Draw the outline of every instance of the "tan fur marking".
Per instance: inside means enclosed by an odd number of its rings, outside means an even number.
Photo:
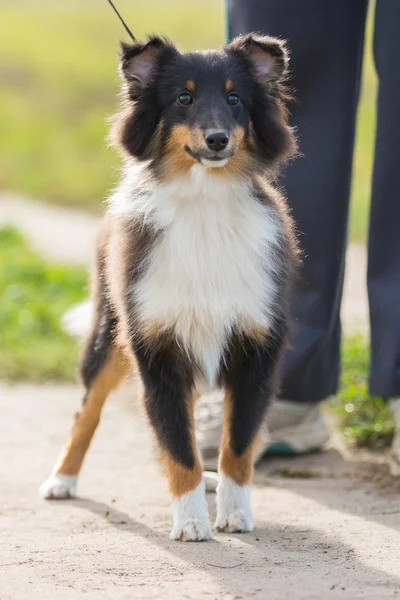
[[[159,321],[141,321],[139,324],[140,330],[144,337],[157,339],[161,334],[164,338],[167,333],[167,337],[174,340],[175,334],[176,320],[172,321],[172,318],[168,325]],[[195,343],[200,331],[206,336],[208,328],[212,326],[212,323],[207,324],[207,320],[205,315],[200,315],[194,312],[190,315],[190,325],[188,325],[188,331],[187,340],[189,346]],[[243,326],[243,330],[250,333],[254,331],[254,339],[260,339],[261,329],[257,330],[256,326],[253,324],[247,327]]]
[[[230,144],[235,148],[236,152],[232,159],[227,164],[225,168],[227,173],[231,175],[239,176],[249,172],[250,166],[248,153],[244,143],[245,135],[244,129],[240,126],[236,126],[230,133],[231,140]]]
[[[174,497],[179,497],[197,488],[202,479],[202,466],[197,453],[196,446],[194,418],[194,412],[195,404],[199,396],[197,392],[193,391],[192,395],[188,400],[189,424],[195,458],[195,464],[193,469],[189,469],[177,463],[169,453],[162,449],[160,454],[161,458],[161,462],[165,470],[168,481],[169,488],[171,493]]]
[[[190,144],[191,132],[190,128],[185,125],[178,125],[173,127],[168,144],[169,150],[183,150],[184,146]]]
[[[197,488],[201,481],[202,477],[202,468],[199,459],[197,458],[193,469],[189,469],[176,462],[166,451],[162,451],[161,456],[162,463],[166,472],[169,487],[171,494],[175,497],[181,496]]]
[[[80,469],[99,421],[102,408],[108,395],[120,382],[127,373],[127,363],[125,357],[121,353],[119,349],[114,348],[106,364],[93,383],[88,393],[86,402],[81,412],[76,414],[75,421],[69,438],[66,443],[63,451],[56,468],[56,473],[66,475],[77,475]]]
[[[249,337],[250,337],[255,340],[253,341],[260,342],[264,341],[268,334],[267,330],[263,327],[259,325],[254,325],[256,326],[250,327],[246,330],[245,328],[245,331]]]
[[[193,128],[191,131],[191,139],[193,150],[199,150],[202,148],[204,148],[205,144],[204,133],[202,129],[198,128]]]
[[[225,167],[227,175],[232,176],[243,176],[248,173],[251,168],[251,161],[248,153],[243,149],[239,149],[234,156]]]
[[[143,335],[148,338],[156,338],[165,332],[165,328],[161,322],[155,321],[141,321],[139,325],[140,326],[140,330]]]
[[[243,127],[239,126],[234,127],[232,131],[234,135],[238,149],[242,145],[244,138],[245,132],[243,128]]]
[[[248,451],[238,458],[228,444],[225,446],[223,445],[221,449],[220,470],[238,484],[241,485],[249,484],[251,480],[253,471],[253,453],[252,449]]]
[[[185,87],[188,91],[193,92],[195,91],[195,82],[193,80],[189,80],[185,82]]]
[[[225,89],[227,93],[230,93],[234,87],[233,83],[231,79],[228,79],[225,83]]]
[[[161,141],[163,133],[164,127],[164,121],[162,120],[161,119],[157,126],[154,136],[154,146],[158,151],[161,146]]]
[[[185,146],[191,147],[191,129],[185,125],[177,125],[172,129],[165,153],[164,162],[164,170],[165,176],[169,179],[182,175],[188,172],[195,162],[193,158],[185,151]]]
[[[227,390],[224,400],[224,417],[222,441],[220,451],[220,459],[219,468],[224,474],[228,476],[239,485],[249,484],[251,480],[253,472],[253,465],[255,449],[257,442],[256,440],[247,451],[240,456],[236,456],[231,447],[230,433],[231,415],[231,392]]]
[[[268,333],[267,329],[261,325],[253,321],[246,319],[240,318],[242,319],[238,319],[238,326],[239,330],[243,332],[247,336],[253,339],[254,341],[259,342],[263,341],[267,337]]]

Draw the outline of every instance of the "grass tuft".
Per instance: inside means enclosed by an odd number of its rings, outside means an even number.
[[[385,401],[378,397],[371,397],[368,393],[368,377],[369,355],[368,346],[363,336],[357,335],[346,340],[343,347],[341,385],[340,390],[336,398],[330,402],[329,408],[339,417],[340,426],[347,441],[352,444],[376,449],[389,446],[394,432],[394,423],[392,414]]]

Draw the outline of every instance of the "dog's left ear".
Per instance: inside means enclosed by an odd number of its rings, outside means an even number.
[[[287,76],[288,54],[284,42],[276,38],[254,34],[248,34],[235,38],[225,49],[243,61],[252,78],[258,85],[254,91],[251,109],[251,118],[256,146],[260,156],[273,167],[278,165],[296,152],[296,142],[293,130],[288,124],[288,112],[284,104],[289,98],[282,84]]]
[[[237,37],[227,46],[227,49],[245,56],[251,66],[253,75],[258,82],[265,87],[269,88],[273,87],[274,83],[284,80],[287,72],[289,57],[284,42],[277,38],[255,34],[249,34]]]

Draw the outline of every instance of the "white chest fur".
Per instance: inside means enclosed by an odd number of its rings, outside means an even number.
[[[156,188],[150,197],[130,199],[120,190],[112,199],[112,210],[142,217],[159,232],[159,237],[149,257],[147,269],[133,291],[138,308],[140,320],[150,328],[173,330],[180,344],[197,361],[210,385],[214,384],[229,336],[235,327],[245,330],[269,327],[276,298],[276,287],[274,275],[274,255],[281,238],[281,227],[275,211],[252,197],[250,184],[242,181],[225,179],[200,166],[195,166],[187,176]]]

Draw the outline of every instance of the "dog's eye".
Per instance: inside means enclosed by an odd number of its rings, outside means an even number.
[[[184,92],[179,95],[178,100],[179,103],[185,106],[188,106],[192,104],[193,103],[193,99],[192,95],[188,92]]]
[[[238,104],[240,100],[239,96],[238,95],[234,93],[230,93],[227,98],[227,101],[229,105],[233,106]]]

